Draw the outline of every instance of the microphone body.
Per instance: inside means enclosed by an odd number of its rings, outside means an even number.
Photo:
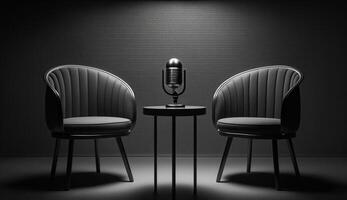
[[[182,72],[183,74],[182,68],[174,67],[169,67],[167,68],[166,69],[166,85],[171,88],[178,88],[181,84],[182,86]]]
[[[163,89],[167,94],[172,96],[173,98],[173,104],[168,104],[165,106],[170,107],[184,107],[184,104],[181,104],[177,103],[178,96],[182,94],[185,90],[186,86],[186,73],[184,69],[183,71],[182,64],[177,58],[171,58],[166,64],[166,69],[162,70],[162,85]],[[182,85],[183,85],[183,90],[182,88],[181,92],[175,91]],[[165,86],[166,84],[167,87],[172,89],[172,92],[167,91]],[[164,77],[164,72],[165,70],[165,75]],[[165,85],[164,84],[164,79],[165,81]],[[184,79],[184,83],[183,80],[183,78]],[[184,74],[184,78],[183,77]]]
[[[166,64],[166,85],[171,88],[178,88],[181,84],[182,86],[182,76],[183,72],[182,68],[182,64],[178,59],[174,58],[171,58]]]

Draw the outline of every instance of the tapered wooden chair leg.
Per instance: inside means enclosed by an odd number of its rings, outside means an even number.
[[[251,172],[251,168],[252,154],[252,146],[253,142],[252,139],[249,139],[249,149],[248,153],[247,166],[247,173],[250,173]]]
[[[290,151],[291,158],[292,162],[295,172],[296,176],[299,177],[300,177],[300,174],[297,162],[296,157],[294,150],[293,144],[291,139],[288,139],[287,142],[289,151]]]
[[[221,180],[222,175],[224,170],[224,168],[227,158],[230,148],[231,144],[233,138],[232,137],[228,137],[227,140],[225,148],[223,154],[219,169],[216,180],[216,182],[220,182]]]
[[[273,139],[272,142],[273,159],[274,170],[275,184],[276,189],[278,190],[280,189],[280,185],[279,170],[278,154],[278,150],[277,141],[276,139]]]
[[[71,185],[71,173],[72,167],[73,153],[74,141],[75,140],[71,139],[69,141],[68,158],[66,172],[66,190],[69,190]]]
[[[51,171],[51,179],[53,180],[55,177],[57,163],[59,154],[60,146],[60,139],[57,138],[55,144],[54,152],[53,157]]]
[[[128,161],[127,156],[125,151],[124,146],[120,137],[117,137],[116,139],[121,153],[124,164],[129,178],[129,181],[132,182],[134,181],[130,166]]]
[[[94,139],[95,156],[96,168],[96,172],[99,173],[100,173],[100,160],[98,150],[98,140],[96,139]]]

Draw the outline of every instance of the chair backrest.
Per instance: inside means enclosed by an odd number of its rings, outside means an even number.
[[[128,118],[135,124],[136,118],[136,105],[134,93],[129,85],[120,78],[108,72],[95,68],[78,65],[63,65],[51,69],[45,74],[44,78],[47,84],[47,88],[46,92],[53,92],[59,96],[63,118],[83,116],[112,116]],[[49,99],[46,93],[46,110],[50,110],[52,108],[47,108]]]
[[[212,115],[213,122],[215,125],[219,118],[232,117],[257,117],[278,118],[286,121],[291,120],[289,129],[297,129],[299,125],[300,111],[300,97],[299,86],[304,76],[297,70],[291,67],[282,65],[275,65],[252,69],[235,75],[225,81],[218,87],[213,96]],[[289,98],[291,93],[293,97]],[[285,101],[287,97],[289,101]]]

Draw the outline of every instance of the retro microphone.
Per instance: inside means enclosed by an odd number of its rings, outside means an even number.
[[[186,88],[186,70],[182,68],[182,64],[179,59],[175,58],[171,58],[166,64],[165,74],[166,76],[164,76],[164,68],[162,71],[162,85],[164,92],[173,97],[173,103],[171,104],[167,104],[166,107],[183,107],[186,105],[178,103],[177,104],[178,96],[182,94],[183,94]],[[178,93],[177,89],[182,86],[183,83],[183,89],[179,92]],[[165,84],[166,84],[168,88],[172,88],[170,93],[165,86]],[[182,81],[183,78],[183,82]]]

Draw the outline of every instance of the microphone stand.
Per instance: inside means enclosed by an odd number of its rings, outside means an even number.
[[[181,92],[177,93],[176,88],[174,87],[172,87],[172,93],[168,92],[165,86],[164,81],[165,79],[164,74],[164,70],[162,70],[162,87],[165,93],[173,97],[173,104],[167,104],[166,107],[185,107],[185,105],[183,104],[177,103],[179,95],[183,94],[186,88],[186,70],[183,70],[183,76],[184,74],[183,81],[183,88]]]

